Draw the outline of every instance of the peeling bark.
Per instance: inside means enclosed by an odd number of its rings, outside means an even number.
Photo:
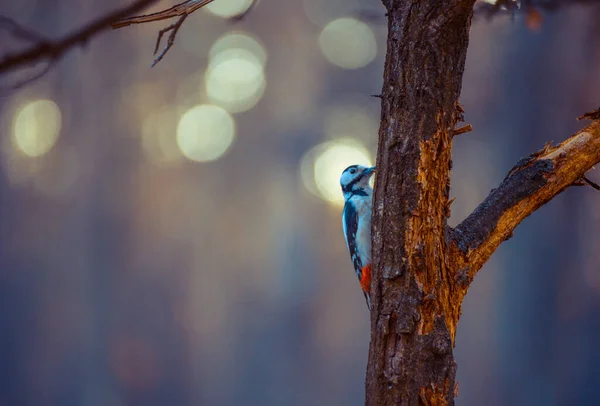
[[[501,243],[508,238],[522,220],[571,185],[580,184],[587,170],[600,161],[600,121],[595,121],[558,146],[548,146],[516,164],[498,189],[493,190],[481,205],[455,229],[448,227],[452,137],[457,134],[456,125],[463,115],[458,103],[466,54],[474,0],[424,1],[386,0],[384,4],[388,10],[388,37],[383,90],[373,214],[373,244],[371,336],[366,381],[366,405],[453,405],[456,394],[456,366],[453,356],[454,341],[463,299],[474,276]]]
[[[557,146],[548,146],[526,158],[521,160],[509,172],[499,187],[491,191],[490,195],[463,221],[453,230],[448,233],[451,250],[455,259],[467,272],[468,284],[501,243],[511,237],[514,230],[522,220],[570,186],[578,183],[584,176],[587,171],[600,161],[600,120],[596,120]]]
[[[461,303],[453,302],[455,280],[450,276],[446,255],[446,231],[451,159],[451,142],[459,113],[457,102],[460,92],[468,41],[468,34],[474,1],[429,1],[411,2],[394,0],[387,2],[388,16],[388,38],[382,97],[382,120],[379,135],[373,229],[374,274],[372,287],[374,307],[371,322],[371,342],[367,375],[367,405],[441,405],[452,404],[455,382],[456,366],[452,352]]]

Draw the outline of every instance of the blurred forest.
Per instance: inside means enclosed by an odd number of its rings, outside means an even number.
[[[0,406],[251,405],[364,405],[364,378],[369,340],[369,317],[348,256],[341,230],[340,170],[351,163],[373,163],[379,122],[379,98],[385,53],[386,21],[380,0],[262,0],[241,22],[227,19],[251,6],[249,0],[219,0],[187,18],[165,60],[150,70],[157,33],[165,23],[144,24],[102,34],[84,47],[70,52],[43,78],[0,99]],[[600,196],[590,188],[571,188],[526,220],[492,258],[475,281],[465,301],[456,344],[460,405],[600,405]],[[561,141],[583,125],[574,118],[600,104],[600,6],[573,4],[554,10],[474,17],[461,101],[475,131],[458,137],[454,152],[452,226],[461,220],[496,186],[518,159],[540,148],[547,141]],[[0,13],[53,38],[64,34],[127,1],[0,0]],[[4,53],[23,45],[0,30],[0,51]],[[164,0],[153,11],[171,5]],[[600,174],[591,172],[590,178],[599,182]]]

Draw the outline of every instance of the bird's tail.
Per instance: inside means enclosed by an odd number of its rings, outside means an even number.
[[[371,284],[371,264],[367,264],[369,265],[364,266],[361,272],[360,284],[364,294],[369,310],[371,310],[370,290]]]

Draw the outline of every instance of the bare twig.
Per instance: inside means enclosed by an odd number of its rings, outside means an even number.
[[[0,75],[6,74],[15,70],[44,61],[48,62],[51,65],[63,57],[65,53],[77,46],[85,44],[92,38],[98,34],[110,28],[112,23],[134,13],[139,12],[146,8],[152,4],[158,2],[158,0],[137,0],[130,5],[108,13],[89,23],[62,38],[55,40],[49,40],[34,32],[22,27],[10,19],[5,17],[2,20],[4,24],[9,25],[16,35],[34,43],[25,49],[14,53],[9,53],[0,59]],[[46,68],[43,73],[47,72]]]
[[[182,14],[176,22],[165,28],[160,30],[157,39],[155,47],[154,54],[156,54],[160,45],[161,40],[163,35],[167,32],[171,31],[167,41],[166,45],[161,52],[155,59],[152,64],[153,68],[157,63],[161,61],[166,54],[173,45],[178,31],[181,26],[189,14]]]
[[[506,14],[513,15],[517,12],[528,12],[532,10],[538,11],[552,12],[564,7],[579,4],[596,4],[600,3],[600,0],[538,0],[534,1],[502,0],[498,0],[494,3],[486,2],[478,2],[474,10],[475,14],[489,18],[501,14]]]
[[[84,45],[93,37],[110,27],[119,28],[133,24],[137,24],[179,17],[175,23],[159,31],[154,54],[158,52],[163,35],[170,32],[166,45],[153,62],[152,67],[161,61],[173,45],[178,31],[189,14],[190,14],[215,0],[187,0],[168,9],[156,13],[127,17],[138,12],[159,1],[157,0],[137,0],[128,6],[104,15],[60,39],[51,40],[36,32],[22,26],[9,17],[0,16],[0,28],[5,27],[15,38],[19,38],[32,43],[29,47],[18,52],[8,54],[0,59],[0,76],[21,68],[41,62],[46,62],[47,66],[37,74],[10,87],[14,89],[20,87],[42,76],[66,53],[76,46]],[[252,7],[233,19],[242,19]]]
[[[130,17],[113,23],[112,27],[116,29],[128,26],[134,24],[140,24],[168,19],[172,18],[179,17],[176,22],[160,30],[157,39],[154,52],[155,56],[158,51],[163,35],[170,31],[167,43],[163,49],[153,62],[152,67],[159,63],[174,44],[178,31],[187,17],[191,14],[204,6],[213,2],[215,0],[186,0],[167,9],[154,13]],[[255,2],[253,1],[248,9],[239,15],[232,18],[232,20],[242,20],[254,6]]]
[[[453,135],[454,136],[460,135],[471,131],[473,130],[473,126],[471,124],[467,124],[454,130]]]
[[[21,25],[11,18],[4,16],[0,15],[0,27],[9,31],[16,38],[31,42],[46,42],[49,40],[39,33]]]
[[[187,17],[192,13],[215,0],[187,0],[170,8],[154,13],[127,18],[113,23],[112,27],[116,29],[128,26],[134,24],[139,24],[163,20],[172,18],[179,17],[176,22],[160,30],[157,39],[154,51],[155,56],[158,51],[163,35],[170,31],[167,43],[163,49],[153,62],[152,67],[156,66],[164,57],[174,44],[178,31]]]
[[[585,176],[582,177],[582,178],[575,181],[571,186],[587,186],[600,191],[600,185],[599,185],[591,180]]]
[[[591,186],[600,190],[600,186],[585,177],[585,173],[600,161],[600,120],[596,120],[559,145],[555,146],[546,145],[542,150],[521,161],[512,169],[499,187],[493,190],[487,198],[462,222],[450,232],[451,240],[463,262],[469,269],[469,275],[471,279],[501,243],[510,237],[522,220],[570,186],[583,181]]]
[[[8,31],[10,35],[16,39],[38,44],[47,43],[49,42],[48,38],[37,32],[21,25],[11,18],[0,15],[0,29]],[[49,71],[53,64],[53,61],[48,61],[43,68],[36,73],[28,77],[27,77],[5,87],[0,87],[0,97],[9,94],[13,91],[27,85],[45,75]]]
[[[582,119],[595,120],[600,119],[600,108],[590,112],[587,112],[581,116],[576,119],[578,120],[584,120]]]
[[[54,60],[46,61],[46,65],[40,70],[36,73],[28,77],[27,77],[5,87],[0,87],[0,96],[7,96],[12,92],[28,85],[47,74],[50,70],[54,64]]]
[[[600,185],[599,185],[588,178],[584,176],[582,179],[587,185],[597,190],[600,190]]]
[[[134,16],[117,21],[112,23],[112,28],[116,29],[128,26],[134,24],[139,24],[163,20],[190,14],[204,6],[214,1],[215,0],[186,0],[167,9],[158,12],[145,15]]]

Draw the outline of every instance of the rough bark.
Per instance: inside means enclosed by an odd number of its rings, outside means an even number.
[[[558,146],[545,148],[519,163],[511,170],[502,184],[466,219],[453,230],[448,225],[452,137],[461,111],[458,105],[474,0],[422,1],[388,0],[383,2],[388,10],[388,37],[383,90],[373,214],[373,259],[371,337],[366,382],[366,405],[454,405],[456,365],[453,356],[454,341],[463,298],[475,274],[523,219],[571,185],[578,182],[593,165],[600,161],[600,121],[594,122]]]
[[[520,161],[511,169],[502,183],[463,221],[447,234],[452,258],[462,280],[462,285],[468,286],[473,278],[500,244],[512,236],[514,230],[522,220],[570,186],[577,184],[584,177],[585,173],[600,161],[600,122],[596,116],[596,120],[557,146],[548,145],[541,150]]]
[[[372,287],[374,307],[371,322],[371,334],[366,393],[368,405],[411,405],[424,404],[439,405],[451,403],[455,387],[456,366],[452,351],[461,304],[453,300],[454,280],[448,276],[445,233],[448,211],[452,135],[457,121],[457,102],[460,92],[468,41],[468,35],[474,1],[442,1],[430,0],[415,2],[392,0],[386,3],[388,14],[388,38],[382,97],[382,120],[379,135],[373,229],[374,283]]]

